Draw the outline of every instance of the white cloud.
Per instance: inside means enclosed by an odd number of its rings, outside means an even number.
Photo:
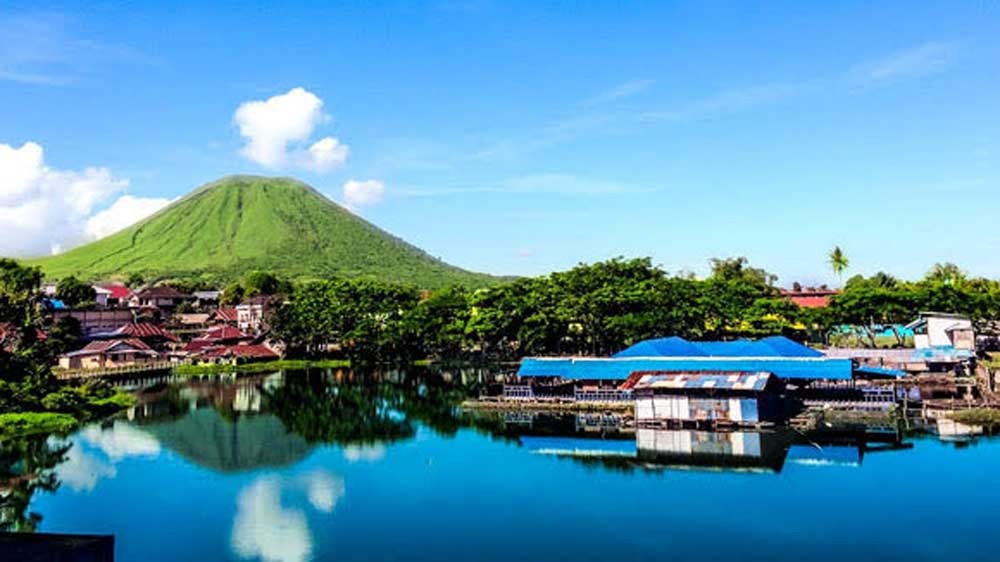
[[[309,147],[307,156],[302,163],[303,167],[319,172],[324,172],[339,166],[343,165],[346,161],[349,151],[349,147],[340,143],[337,139],[330,137],[325,137]]]
[[[144,217],[143,213],[159,205],[163,200],[123,196],[124,201],[115,201],[111,207],[128,216],[116,216],[112,213],[97,212],[101,206],[127,189],[129,181],[114,176],[106,167],[87,167],[81,170],[59,170],[46,166],[43,147],[34,142],[25,142],[20,148],[0,143],[0,227],[6,234],[0,241],[0,255],[9,256],[37,255],[55,252],[93,239],[101,232],[105,232],[111,221],[138,220]]]
[[[85,231],[90,238],[96,239],[104,237],[119,231],[155,213],[170,204],[174,200],[163,198],[141,198],[130,195],[123,195],[106,209],[95,214],[88,219],[85,226]]]
[[[941,71],[952,63],[957,53],[957,48],[953,44],[937,42],[930,42],[897,52],[869,63],[860,65],[853,70],[852,75],[853,80],[864,85],[875,85],[899,79],[928,75]]]
[[[351,208],[355,208],[375,204],[379,202],[383,199],[385,188],[384,184],[380,181],[376,180],[356,180],[352,179],[344,183],[342,187],[342,197],[346,204]]]
[[[592,106],[614,102],[619,100],[637,95],[649,89],[654,81],[645,79],[643,80],[630,80],[598,94],[584,101],[581,105],[586,106]]]
[[[323,101],[316,95],[298,86],[285,93],[263,100],[246,101],[238,107],[233,118],[241,134],[247,141],[241,153],[249,159],[263,166],[275,169],[296,166],[320,172],[325,172],[346,162],[349,148],[332,137],[326,137],[306,147],[316,127],[330,119],[323,111]]]

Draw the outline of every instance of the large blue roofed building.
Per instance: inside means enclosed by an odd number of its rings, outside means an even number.
[[[548,377],[566,380],[623,381],[636,372],[686,372],[699,373],[722,372],[766,372],[786,380],[852,380],[853,362],[845,358],[828,358],[819,352],[782,336],[776,336],[755,340],[695,342],[676,337],[661,338],[641,341],[609,358],[526,358],[521,363],[518,376],[524,378],[539,378]]]

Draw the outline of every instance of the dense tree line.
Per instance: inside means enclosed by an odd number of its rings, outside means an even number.
[[[691,339],[724,339],[782,334],[804,341],[824,342],[837,325],[860,326],[866,343],[874,343],[874,334],[890,325],[909,322],[923,309],[969,314],[983,330],[1000,318],[1000,285],[996,281],[967,278],[957,267],[947,264],[937,266],[922,280],[908,283],[881,272],[871,277],[853,276],[826,309],[802,309],[782,297],[773,274],[750,266],[744,257],[711,261],[711,274],[702,280],[690,275],[670,275],[647,260],[618,258],[536,278],[526,278],[478,291],[450,288],[430,293],[369,280],[333,280],[300,284],[294,288],[272,321],[275,335],[286,343],[291,355],[338,354],[357,359],[377,360],[418,357],[512,359],[527,355],[560,354],[607,355],[645,338],[676,335]]]

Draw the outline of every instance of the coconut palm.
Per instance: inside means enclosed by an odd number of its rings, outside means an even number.
[[[844,273],[849,268],[849,260],[839,246],[837,246],[830,252],[828,260],[831,268],[838,277],[842,278]]]

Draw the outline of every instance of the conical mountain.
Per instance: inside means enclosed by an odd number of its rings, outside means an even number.
[[[393,236],[334,203],[308,185],[292,179],[251,176],[232,176],[207,184],[141,222],[102,239],[55,256],[29,261],[41,267],[48,278],[57,279],[71,274],[88,280],[123,278],[132,273],[142,274],[146,279],[201,278],[225,282],[253,270],[271,271],[294,278],[366,277],[433,288],[450,284],[485,285],[495,278],[454,267]]]

